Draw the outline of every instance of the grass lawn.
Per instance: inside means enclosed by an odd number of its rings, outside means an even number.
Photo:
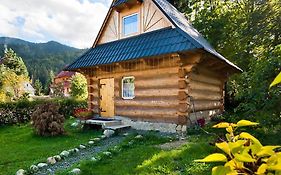
[[[178,174],[186,174],[199,175],[204,174],[208,175],[211,171],[211,165],[196,163],[192,160],[202,158],[215,150],[208,144],[211,138],[206,136],[201,137],[195,136],[191,136],[184,145],[176,149],[170,150],[161,150],[157,145],[167,142],[169,141],[164,138],[159,137],[155,135],[145,135],[143,139],[139,140],[133,139],[134,141],[133,145],[128,144],[132,138],[125,141],[121,146],[121,152],[113,152],[113,155],[110,157],[103,157],[100,161],[94,162],[89,160],[81,162],[79,165],[73,167],[79,167],[82,171],[82,175],[96,174],[103,175],[112,174],[116,175],[147,174],[160,175],[165,174],[169,175]],[[65,171],[58,174],[62,175],[67,174],[68,170]]]
[[[69,149],[79,145],[81,143],[86,143],[90,138],[101,134],[101,133],[89,130],[90,131],[83,131],[72,129],[70,126],[73,120],[66,120],[65,126],[67,134],[63,136],[51,137],[42,137],[34,135],[32,128],[29,124],[17,126],[8,126],[0,127],[0,146],[1,144],[0,153],[0,174],[3,175],[10,174],[14,174],[18,169],[23,168],[25,169],[31,165],[40,162],[38,161],[46,162],[47,157],[55,155],[66,149]]]

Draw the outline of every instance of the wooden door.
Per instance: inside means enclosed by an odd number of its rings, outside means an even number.
[[[114,115],[114,78],[110,78],[108,79],[100,79],[100,115],[103,117],[113,117]]]

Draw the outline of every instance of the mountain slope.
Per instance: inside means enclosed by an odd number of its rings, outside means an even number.
[[[6,44],[8,48],[12,48],[19,56],[23,58],[29,72],[30,77],[35,80],[36,79],[40,79],[44,86],[49,78],[50,71],[57,73],[67,65],[74,61],[78,56],[82,54],[85,50],[71,47],[64,45],[54,41],[50,41],[46,43],[34,43],[15,38],[4,37],[0,37],[0,57],[4,56],[4,45]]]

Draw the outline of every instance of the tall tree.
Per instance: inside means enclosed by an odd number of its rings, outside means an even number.
[[[3,64],[8,68],[12,70],[18,75],[22,75],[26,77],[28,77],[28,72],[26,66],[21,57],[17,56],[17,55],[11,48],[6,50],[5,51],[3,59]]]
[[[80,99],[86,99],[88,95],[87,86],[87,81],[85,77],[81,74],[78,73],[74,75],[71,80],[71,92],[70,92],[72,97]]]
[[[42,84],[39,79],[37,79],[34,84],[35,91],[35,95],[39,95],[37,96],[41,95],[42,89]]]

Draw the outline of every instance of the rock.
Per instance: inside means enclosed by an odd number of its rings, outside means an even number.
[[[16,175],[24,175],[25,174],[25,170],[21,169],[19,169],[16,173]]]
[[[87,147],[85,146],[81,144],[82,145],[79,145],[80,150],[81,149],[85,149]]]
[[[54,157],[57,162],[61,160],[62,159],[61,156],[57,155],[54,156]]]
[[[102,139],[98,138],[94,138],[93,140],[94,142],[98,142]]]
[[[69,154],[73,154],[75,152],[74,149],[70,149],[69,151],[68,149]]]
[[[53,157],[48,157],[47,159],[47,163],[52,165],[56,163],[56,159]]]
[[[105,130],[103,133],[105,137],[110,137],[115,134],[115,131],[111,130]]]
[[[132,139],[129,143],[128,141],[128,145],[133,145],[134,141]]]
[[[103,135],[102,134],[101,139],[105,139],[106,137],[107,136]]]
[[[124,133],[123,136],[128,136],[130,134],[128,133]]]
[[[81,172],[82,171],[78,168],[75,168],[71,170],[70,173],[71,174],[80,174]]]
[[[30,171],[34,173],[38,171],[40,169],[35,165],[31,165],[29,169],[30,169]]]
[[[49,165],[45,163],[38,163],[37,167],[40,169],[40,168],[47,167]]]
[[[99,160],[94,157],[92,157],[91,160],[92,161],[96,162],[97,161]]]
[[[64,158],[69,156],[69,152],[67,151],[62,151],[60,154],[61,157]]]
[[[78,148],[74,148],[74,152],[76,153],[80,151],[79,150]]]
[[[144,137],[142,135],[138,135],[134,137],[137,139],[142,139]]]
[[[71,127],[76,127],[80,124],[77,122],[75,122],[71,124]]]
[[[94,143],[94,141],[89,141],[88,144],[93,145]]]
[[[107,156],[111,156],[112,153],[107,151],[103,152],[103,154]]]

